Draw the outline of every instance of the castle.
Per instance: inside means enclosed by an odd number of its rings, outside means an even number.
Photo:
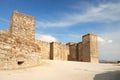
[[[89,33],[83,36],[82,37],[82,42],[76,43],[70,42],[65,45],[58,42],[52,42],[50,43],[38,40],[35,40],[35,18],[31,16],[21,13],[17,12],[13,12],[10,22],[10,29],[5,31],[0,31],[0,69],[12,69],[21,68],[38,65],[41,64],[41,59],[62,60],[78,61],[85,62],[98,62],[98,52],[97,37],[96,35]]]

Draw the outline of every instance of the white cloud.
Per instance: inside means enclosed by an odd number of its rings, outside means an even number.
[[[59,27],[70,26],[72,24],[65,22],[48,22],[50,21],[47,22],[37,21],[37,27]]]
[[[98,37],[98,42],[101,43],[112,43],[114,41],[112,40],[108,39],[110,40],[107,39],[107,40],[99,36]]]
[[[105,42],[105,40],[103,38],[98,36],[98,42]]]
[[[109,22],[115,21],[119,21],[120,19],[120,15],[119,17],[120,11],[119,6],[120,8],[120,3],[108,3],[106,4],[102,4],[97,7],[93,7],[89,9],[83,14],[76,12],[78,13],[66,14],[66,15],[61,18],[63,19],[57,20],[55,21],[57,22],[52,22],[48,21],[44,22],[45,21],[37,21],[37,27],[64,27],[69,26],[80,23],[87,22],[91,22],[96,21],[108,23]]]
[[[47,42],[56,42],[58,40],[56,38],[50,35],[40,34],[36,34],[35,38],[38,40],[44,41]]]
[[[112,43],[114,41],[112,40],[108,40],[108,43]]]

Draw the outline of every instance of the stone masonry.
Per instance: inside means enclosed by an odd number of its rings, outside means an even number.
[[[77,61],[77,43],[70,42],[72,43],[67,43],[67,45],[69,45],[70,54],[68,56],[68,60],[75,61]]]
[[[34,17],[23,14],[18,12],[14,12],[11,17],[10,24],[10,33],[16,35],[17,38],[17,36],[25,39],[34,40],[35,38],[35,33],[34,35],[35,31],[35,21]]]
[[[79,61],[92,62],[97,62],[98,60],[98,52],[97,48],[98,50],[97,45],[97,36],[93,34],[89,33],[89,34],[83,36],[82,41],[83,39],[82,44],[82,53],[81,60]]]
[[[7,69],[11,69],[25,67],[36,65],[38,65],[40,63],[41,55],[39,53],[39,46],[33,42],[29,40],[25,40],[19,37],[17,37],[13,35],[12,36],[8,33],[0,31],[0,68]]]
[[[50,59],[57,60],[68,60],[69,48],[69,46],[61,44],[62,43],[53,42],[51,43],[50,44],[50,52],[51,50],[50,55]]]
[[[98,62],[98,49],[97,45],[98,47],[97,40],[97,36],[93,34],[89,33],[88,34],[83,36],[82,38],[82,42],[76,43],[67,43],[67,45],[69,45],[70,50],[70,54],[68,56],[68,60],[76,61],[87,62]]]
[[[17,12],[13,12],[13,13],[10,20],[10,29],[5,31],[0,31],[0,69],[14,69],[28,67],[37,65],[41,64],[41,59],[61,60],[81,61],[84,62],[98,62],[98,53],[97,36],[93,34],[90,33],[82,37],[82,42],[76,43],[68,43],[65,45],[58,42],[54,42],[50,43],[38,40],[35,40],[35,18],[31,16],[21,13]]]

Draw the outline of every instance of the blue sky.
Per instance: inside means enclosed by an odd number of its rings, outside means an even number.
[[[98,35],[99,47],[99,59],[110,60],[120,60],[120,36],[119,38],[120,30],[120,1],[118,0],[0,0],[0,30],[5,30],[9,28],[9,25],[10,17],[13,11],[16,11],[24,13],[30,15],[34,16],[36,20],[36,39],[40,39],[41,40],[50,42],[51,41],[56,41],[64,43],[71,42],[80,42],[82,38],[82,35],[84,35],[90,32],[95,34]]]

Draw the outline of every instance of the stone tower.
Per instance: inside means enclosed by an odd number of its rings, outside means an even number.
[[[83,36],[82,39],[82,54],[81,58],[83,58],[80,60],[87,62],[98,62],[98,50],[97,37],[96,35],[89,33],[88,34]]]
[[[23,14],[18,12],[13,12],[12,17],[11,15],[10,26],[10,32],[11,34],[21,38],[32,40],[36,39],[35,38],[35,21],[34,17],[26,15],[27,14]]]

